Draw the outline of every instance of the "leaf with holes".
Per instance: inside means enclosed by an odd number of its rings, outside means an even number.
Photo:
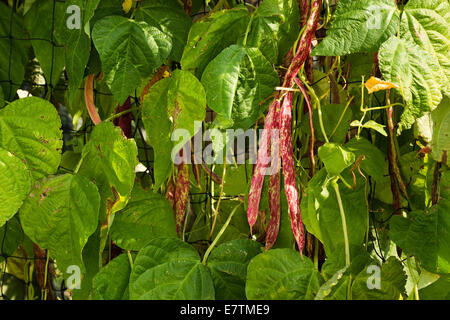
[[[123,208],[127,202],[127,198],[133,188],[135,176],[135,167],[137,164],[137,147],[134,140],[129,140],[122,136],[119,127],[115,127],[111,122],[102,122],[92,130],[89,142],[84,147],[82,153],[82,162],[78,173],[94,181],[98,188],[101,196],[101,200],[100,221],[104,221],[106,213],[113,213]]]
[[[55,173],[61,160],[61,156],[60,152],[62,145],[61,122],[55,107],[49,102],[39,98],[32,97],[17,100],[10,104],[0,111],[0,146],[23,160],[25,164],[31,172],[34,179],[37,179],[47,175]]]
[[[96,186],[86,178],[79,175],[66,174],[43,179],[36,182],[29,196],[24,203],[20,210],[20,220],[25,234],[41,248],[49,250],[50,256],[56,259],[58,266],[66,278],[68,275],[66,271],[68,266],[75,265],[84,270],[84,265],[82,259],[82,251],[89,237],[97,229],[100,201],[100,197]]]

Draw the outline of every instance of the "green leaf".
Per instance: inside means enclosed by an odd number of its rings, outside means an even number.
[[[97,300],[122,300],[126,298],[131,269],[129,258],[127,254],[122,254],[112,260],[96,274],[93,280],[93,288],[92,299]]]
[[[162,79],[155,84],[145,98],[142,111],[142,119],[148,136],[149,142],[154,149],[155,157],[154,169],[155,175],[155,182],[154,189],[157,190],[170,174],[172,163],[172,154],[176,154],[186,142],[186,139],[192,137],[201,127],[195,124],[204,120],[206,113],[206,99],[204,90],[202,85],[191,73],[180,70],[175,70],[170,78]],[[175,145],[171,139],[174,129],[185,129],[190,136],[182,136],[183,141]],[[173,138],[180,138],[177,135]]]
[[[450,201],[447,199],[442,199],[439,204],[433,207],[427,212],[422,212],[414,211],[409,213],[407,218],[396,216],[392,217],[391,224],[391,239],[401,248],[407,253],[416,256],[420,262],[423,268],[430,272],[439,273],[450,273],[450,235],[448,231],[450,227]]]
[[[208,266],[213,280],[216,294],[215,298],[218,300],[245,300],[245,282],[247,274],[247,267],[251,259],[260,253],[262,247],[258,242],[249,240],[235,240],[224,243],[213,250],[208,259]]]
[[[15,13],[11,13],[11,8],[4,3],[0,3],[0,11],[3,13],[0,17],[0,83],[3,93],[3,98],[8,101],[12,101],[24,78],[25,74],[25,70],[28,60],[28,55],[27,51],[30,44],[27,40],[10,40],[9,35],[17,39],[22,39],[26,38],[22,18]],[[1,101],[1,105],[3,105],[3,101]],[[9,82],[10,79],[12,83]]]
[[[329,56],[340,56],[354,53],[367,52],[376,52],[381,44],[397,31],[399,23],[399,11],[394,0],[369,0],[365,1],[355,0],[339,0],[334,20],[330,28],[327,32],[327,37],[313,50],[312,55]]]
[[[106,212],[113,213],[123,208],[127,201],[126,197],[130,194],[133,188],[135,176],[135,167],[137,164],[137,147],[134,140],[129,140],[122,136],[119,127],[115,127],[111,122],[101,122],[92,131],[89,142],[84,147],[82,153],[82,163],[78,173],[94,181],[100,191],[101,200],[100,221],[104,221]]]
[[[318,153],[320,158],[323,162],[327,171],[330,176],[336,176],[340,174],[343,170],[351,165],[355,162],[355,154],[347,149],[347,148],[335,143],[327,143],[318,148]]]
[[[272,249],[253,258],[248,267],[247,275],[246,292],[247,298],[251,300],[304,300],[311,299],[315,296],[323,282],[322,277],[318,271],[314,269],[314,266],[310,259],[306,257],[301,258],[300,253],[290,249]]]
[[[380,182],[383,178],[384,172],[384,168],[385,156],[375,145],[371,143],[366,139],[361,137],[359,139],[355,137],[347,143],[346,142],[345,146],[349,151],[353,152],[356,158],[361,158],[359,157],[364,156],[364,160],[361,161],[360,164],[362,171],[373,177],[375,181]]]
[[[20,219],[24,232],[30,239],[41,247],[49,250],[50,256],[56,259],[58,266],[65,276],[67,267],[74,264],[84,270],[82,258],[82,251],[89,237],[97,228],[100,199],[96,186],[86,178],[76,175],[67,174],[43,179],[35,183],[30,195],[20,209]]]
[[[323,300],[328,296],[331,294],[332,290],[339,282],[347,269],[347,267],[344,267],[336,272],[333,276],[324,283],[319,289],[317,294],[315,298],[315,300]]]
[[[449,135],[450,129],[450,97],[445,96],[441,103],[436,109],[431,112],[431,118],[433,123],[432,136],[431,146],[432,150],[431,156],[437,161],[444,161],[444,159],[447,159],[446,163],[448,166],[448,158],[450,154],[450,139]],[[444,157],[444,154],[447,154],[447,157]]]
[[[430,285],[424,288],[419,291],[419,296],[421,300],[450,300],[450,275],[443,275],[436,281]]]
[[[172,74],[167,94],[167,116],[173,118],[173,125],[174,129],[187,129],[192,137],[201,128],[195,126],[194,122],[197,121],[201,122],[205,119],[206,111],[206,96],[204,88],[198,79],[189,72],[180,70],[175,70]]]
[[[69,92],[68,93],[70,103],[79,89],[83,79],[86,66],[89,60],[91,45],[90,36],[90,32],[86,33],[84,29],[80,25],[80,29],[70,29],[66,26],[55,30],[58,42],[65,44],[65,69],[69,80],[68,85]],[[80,18],[80,22],[88,23],[90,13],[86,11],[94,9],[86,7],[90,4],[93,6],[100,1],[98,0],[94,1],[78,0],[71,0],[66,2],[65,9],[73,5],[78,6],[81,14]],[[74,13],[65,11],[64,21],[67,21]]]
[[[207,300],[214,299],[214,286],[209,271],[205,266],[201,264],[198,254],[194,248],[179,239],[173,238],[157,238],[150,241],[144,249],[140,250],[134,262],[134,267],[131,273],[129,291],[131,300]]]
[[[181,63],[183,70],[189,71],[193,73],[200,79],[206,66],[222,51],[226,48],[235,43],[247,26],[249,21],[249,17],[248,10],[244,7],[238,7],[230,10],[224,10],[216,12],[207,17],[200,20],[193,24],[189,32],[188,40],[181,59]]]
[[[219,56],[226,63],[224,52],[231,48],[227,48],[220,55],[207,66],[203,75],[202,80],[207,91],[208,106],[213,109],[228,110],[231,99],[231,121],[227,120],[224,114],[218,115],[214,123],[219,123],[219,126],[224,129],[231,127],[245,130],[253,126],[259,117],[263,114],[265,107],[269,102],[269,96],[273,93],[275,88],[279,83],[278,75],[273,67],[257,48],[245,48],[245,53],[236,69],[231,70],[224,78],[223,75],[215,73],[214,67],[216,63],[220,66]],[[227,79],[233,79],[237,76],[236,86],[234,88],[229,86]],[[218,95],[216,90],[220,90],[222,97],[218,97],[219,101],[215,101]],[[221,121],[228,121],[227,125],[220,125]]]
[[[24,234],[22,230],[18,216],[14,216],[14,217],[10,219],[7,223],[0,228],[0,239],[4,239],[1,241],[3,242],[1,250],[4,255],[8,256],[12,256],[16,250],[23,242],[24,238]],[[0,255],[0,262],[4,261],[4,257]]]
[[[172,50],[169,57],[173,60],[180,61],[188,36],[189,31],[191,27],[192,22],[189,16],[184,11],[180,5],[176,0],[166,1],[168,0],[157,0],[155,1],[143,3],[136,12],[136,21],[144,21],[149,25],[157,28],[169,36],[172,40]]]
[[[124,249],[129,250],[140,250],[152,239],[158,237],[177,237],[174,214],[172,207],[168,200],[159,194],[144,190],[136,186],[133,190],[130,201],[124,209],[116,214],[111,230],[111,237],[115,244]]]
[[[306,192],[306,196],[302,197],[301,206],[302,218],[307,230],[312,233],[324,244],[325,250],[328,255],[339,247],[344,245],[344,236],[342,226],[342,222],[339,210],[336,194],[327,175],[325,167],[315,174],[309,183]],[[348,240],[350,245],[361,246],[363,242],[368,225],[368,210],[365,201],[365,181],[360,175],[356,175],[356,189],[350,190],[339,181],[339,187],[346,220]],[[347,182],[352,181],[351,175],[346,170],[342,175]]]
[[[0,201],[2,205],[0,208],[0,227],[4,225],[6,221],[13,217],[21,206],[23,201],[28,194],[31,187],[32,181],[30,173],[27,168],[21,160],[3,148],[0,148],[0,191]]]
[[[351,126],[367,128],[372,129],[383,135],[387,137],[387,134],[384,128],[385,126],[378,123],[372,120],[370,120],[363,124],[358,120],[354,120],[350,125]]]
[[[221,115],[229,119],[231,115],[234,99],[238,83],[241,64],[246,52],[246,48],[236,45],[232,45],[223,51],[209,63],[202,75],[201,81],[206,90],[206,95],[208,106],[219,115]]]
[[[173,145],[171,139],[172,125],[167,113],[167,93],[171,83],[170,79],[166,78],[161,80],[156,83],[145,97],[142,109],[142,120],[148,137],[148,141],[154,150],[154,162],[153,166],[155,179],[154,190],[157,190],[169,176],[171,171],[172,165],[171,153]]]
[[[27,97],[29,98],[20,99],[13,102],[0,111],[0,146],[22,159],[30,171],[34,179],[37,179],[56,172],[61,159],[60,151],[62,146],[61,122],[58,114],[54,106],[47,101],[36,97]]]
[[[46,83],[55,86],[59,79],[60,75],[64,68],[65,63],[64,52],[64,46],[56,41],[54,31],[59,30],[66,27],[65,13],[66,7],[64,2],[49,0],[44,0],[40,1],[36,1],[24,17],[24,24],[30,36],[34,52],[44,73],[46,79]],[[43,17],[49,19],[43,21]],[[25,37],[21,34],[20,38]]]
[[[442,76],[446,81],[448,86],[450,83],[450,58],[449,54],[450,48],[450,5],[448,1],[434,0],[410,0],[406,5],[403,12],[400,27],[400,33],[402,38],[409,40],[415,43],[430,54],[438,59]],[[446,90],[448,93],[449,87]]]
[[[289,0],[269,0],[261,3],[255,11],[254,15],[247,39],[247,47],[258,47],[263,55],[273,64],[281,63],[282,59],[289,50],[297,38],[299,31],[299,14],[298,5],[295,1]]]
[[[352,285],[352,299],[361,300],[398,300],[405,294],[406,276],[402,263],[396,258],[391,256],[387,260],[381,267],[381,271],[379,275],[380,287],[369,288],[368,284],[376,284],[376,279],[370,279],[377,276],[375,269],[379,266],[373,265],[373,270],[369,269],[370,265],[356,277]]]
[[[92,36],[95,46],[99,53],[102,63],[102,70],[104,71],[106,81],[118,103],[123,104],[130,94],[134,94],[134,90],[140,85],[141,80],[152,74],[154,70],[158,68],[168,56],[172,48],[172,45],[169,37],[157,28],[149,25],[142,21],[137,22],[120,16],[108,16],[96,22],[92,34]]]
[[[236,45],[232,45],[224,50],[213,60],[209,63],[204,72],[202,78],[202,82],[205,87],[208,106],[213,110],[218,113],[218,120],[230,119],[233,127],[245,130],[254,124],[264,110],[262,104],[272,93],[276,85],[278,85],[278,77],[272,66],[257,48],[246,48]]]
[[[440,71],[439,62],[435,57],[412,42],[393,36],[380,47],[379,56],[379,66],[385,80],[393,83],[399,86],[398,90],[402,93],[407,104],[399,122],[399,132],[403,129],[408,129],[413,125],[415,121],[429,111],[432,111],[440,102],[442,98],[441,90],[444,86]]]

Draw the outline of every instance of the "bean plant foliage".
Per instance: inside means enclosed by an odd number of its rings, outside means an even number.
[[[261,1],[207,0],[68,0],[0,1],[0,226],[2,298],[33,299],[219,299],[313,300],[344,299],[450,299],[450,171],[448,165],[450,121],[450,3],[446,0],[265,0]],[[4,282],[6,273],[27,283],[26,294]],[[245,150],[240,152],[229,143],[249,137]],[[53,283],[65,284],[65,293],[55,291]],[[250,144],[251,133],[258,141]]]

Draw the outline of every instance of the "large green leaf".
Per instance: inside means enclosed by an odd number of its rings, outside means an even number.
[[[65,276],[67,267],[74,264],[84,271],[84,265],[82,259],[82,251],[89,237],[97,229],[100,199],[96,186],[86,178],[79,175],[66,174],[43,179],[36,182],[29,196],[24,203],[20,210],[20,218],[24,232],[34,242],[42,248],[48,249],[51,257],[55,258],[58,266]]]
[[[146,22],[142,21],[137,22],[120,16],[108,16],[96,22],[92,34],[93,41],[102,61],[102,69],[105,74],[106,81],[119,104],[123,104],[130,94],[134,94],[134,90],[140,85],[141,80],[151,75],[154,70],[160,66],[170,53],[172,46],[170,38],[156,27],[148,25]]]
[[[15,13],[11,13],[11,8],[4,3],[0,3],[0,10],[2,13],[0,17],[0,85],[2,89],[4,97],[7,101],[12,101],[24,78],[26,65],[28,60],[27,49],[29,45],[29,42],[25,40],[14,40],[17,39],[25,39],[25,31],[23,28],[23,20]],[[9,39],[10,34],[13,38]],[[2,100],[1,105],[4,104]],[[12,83],[9,82],[10,79]]]
[[[209,63],[202,75],[202,83],[205,87],[208,106],[219,115],[229,118],[231,117],[232,108],[236,90],[238,85],[240,66],[246,53],[246,49],[238,45],[232,45],[223,51]]]
[[[4,225],[10,218],[14,216],[28,194],[31,187],[32,181],[30,173],[27,168],[21,160],[3,148],[0,148],[0,202],[2,205],[0,208],[0,227]]]
[[[262,104],[271,95],[275,88],[279,83],[278,77],[272,66],[257,48],[245,48],[238,45],[232,45],[224,50],[213,60],[209,63],[204,72],[202,78],[202,82],[205,87],[208,106],[221,116],[227,119],[231,119],[234,127],[245,129],[253,125],[264,110]]]
[[[368,0],[364,1],[356,0],[339,0],[334,20],[330,28],[327,32],[327,37],[313,50],[312,55],[331,56],[340,56],[353,53],[368,52],[375,52],[382,43],[397,31],[399,23],[399,19],[400,13],[394,0]]]
[[[64,68],[65,62],[64,53],[65,49],[62,43],[58,42],[55,36],[55,30],[59,30],[66,27],[65,13],[66,9],[66,3],[52,0],[35,1],[32,6],[25,16],[24,19],[25,26],[32,40],[31,41],[36,57],[43,71],[46,78],[46,83],[55,86],[59,79],[60,75]],[[21,34],[21,38],[25,37]]]
[[[172,50],[169,57],[174,60],[180,61],[188,36],[188,35],[192,22],[189,16],[184,11],[180,5],[176,0],[155,0],[157,1],[145,2],[143,3],[136,12],[136,21],[145,21],[148,25],[156,27],[169,36],[172,40]]]
[[[356,159],[355,154],[347,149],[347,148],[335,143],[331,143],[329,142],[319,147],[318,152],[320,158],[324,164],[326,169],[330,176],[335,176],[339,175],[342,171],[354,163]]]
[[[155,157],[154,169],[155,173],[155,190],[158,189],[168,176],[170,172],[172,164],[172,154],[176,154],[186,141],[196,133],[200,128],[195,122],[204,120],[206,112],[206,99],[204,90],[202,84],[190,72],[179,70],[175,70],[170,78],[163,79],[157,82],[147,96],[145,97],[142,112],[142,119],[148,136],[149,142],[154,149]],[[180,129],[187,130],[188,137],[182,136],[184,142],[174,145],[171,139],[171,135],[175,129]],[[176,136],[173,138],[181,138]]]
[[[379,56],[379,65],[385,80],[393,83],[399,86],[399,91],[403,94],[407,104],[399,123],[399,130],[405,129],[409,129],[415,121],[427,112],[433,110],[440,102],[442,98],[441,90],[446,85],[441,75],[439,63],[435,56],[424,50],[413,42],[402,39],[393,36],[380,47]]]
[[[312,299],[316,294],[323,281],[323,279],[319,272],[315,269],[313,264],[309,258],[305,257],[301,258],[300,253],[290,249],[273,249],[254,257],[248,266],[246,288],[246,295],[248,299],[261,300],[303,300]]]
[[[182,56],[181,63],[183,70],[190,71],[200,78],[209,62],[215,58],[222,50],[233,44],[239,39],[246,28],[249,21],[248,9],[242,7],[238,7],[230,10],[224,10],[216,12],[207,17],[200,20],[193,24],[189,32],[187,43]]]
[[[390,235],[392,240],[407,253],[416,256],[419,260],[423,268],[430,272],[439,273],[450,273],[450,234],[448,231],[450,227],[450,201],[447,199],[442,199],[439,204],[433,207],[427,212],[422,212],[414,211],[409,213],[407,218],[399,216],[394,216],[391,221],[391,231]]]
[[[379,288],[369,288],[368,283],[372,284],[371,277],[377,277],[376,271],[379,266],[373,265],[371,270],[370,265],[363,270],[360,274],[357,275],[352,284],[352,299],[361,300],[396,300],[401,299],[403,294],[405,293],[406,275],[401,262],[396,257],[389,257],[385,263],[380,267],[379,280]],[[375,278],[373,282],[376,283]]]
[[[326,253],[329,254],[339,247],[344,245],[344,235],[342,227],[342,223],[336,194],[328,178],[325,167],[315,174],[309,183],[306,193],[301,202],[301,209],[303,221],[308,231],[314,234],[324,245]],[[368,211],[365,201],[365,180],[357,174],[356,177],[356,187],[353,191],[349,189],[341,183],[338,184],[341,196],[344,211],[346,219],[348,240],[350,245],[360,246],[363,242],[368,224]],[[342,175],[347,182],[352,181],[351,175],[345,170]]]
[[[84,146],[82,153],[82,163],[78,173],[96,182],[102,199],[101,203],[100,218],[103,222],[106,212],[112,213],[123,208],[127,201],[126,197],[130,194],[133,188],[135,176],[135,167],[137,164],[137,147],[134,140],[129,140],[122,136],[119,127],[115,127],[111,122],[102,122],[94,128],[90,136],[89,142]]]
[[[450,84],[450,58],[449,54],[450,48],[450,5],[448,1],[436,0],[411,0],[405,5],[401,20],[400,33],[402,38],[413,41],[419,46],[430,54],[434,55],[439,62],[443,78],[447,79],[447,84]],[[449,86],[445,90],[450,90]]]
[[[39,98],[33,97],[26,98],[17,100],[10,104],[0,111],[0,146],[22,159],[31,172],[33,178],[37,179],[56,172],[61,159],[60,151],[62,146],[61,122],[55,107],[49,102]]]
[[[65,69],[69,80],[68,85],[68,91],[69,101],[72,102],[72,100],[79,89],[84,76],[84,71],[89,59],[91,46],[90,35],[90,29],[86,34],[84,26],[89,20],[91,14],[92,6],[94,6],[94,9],[99,0],[94,1],[80,0],[71,0],[66,2],[66,8],[74,5],[80,8],[80,28],[70,29],[66,26],[59,28],[55,31],[58,42],[65,44]],[[65,11],[64,20],[66,21],[71,18],[75,13]]]
[[[111,230],[111,239],[120,247],[127,250],[140,250],[152,239],[156,237],[177,237],[174,214],[172,207],[168,200],[159,194],[144,190],[136,186],[133,190],[130,201],[125,208],[125,209],[116,214]]]
[[[219,300],[245,300],[245,282],[247,274],[247,267],[250,261],[261,252],[262,247],[258,242],[250,240],[234,240],[229,242],[224,243],[213,250],[209,257],[207,266],[209,267],[214,284],[216,294],[215,298]]]
[[[297,38],[299,31],[299,10],[298,5],[295,1],[289,0],[270,0],[268,1],[263,1],[258,7],[254,14],[247,39],[247,46],[259,48],[262,53],[271,63],[276,64],[280,62]]]
[[[450,275],[443,275],[436,281],[430,285],[424,288],[419,291],[419,298],[422,300],[450,300]]]
[[[145,97],[142,109],[142,120],[147,134],[148,140],[154,151],[154,161],[153,166],[155,183],[154,188],[156,191],[171,173],[172,163],[171,153],[173,145],[171,140],[172,124],[167,113],[167,93],[171,83],[170,79],[162,79],[156,83]]]
[[[450,98],[445,95],[441,103],[436,109],[431,112],[431,117],[433,124],[431,145],[432,151],[431,156],[437,161],[444,161],[444,155],[446,152],[447,166],[448,164],[448,158],[450,154],[450,139],[449,135],[450,131]]]
[[[205,266],[201,264],[198,254],[191,246],[180,240],[175,238],[157,238],[150,241],[145,248],[140,250],[134,262],[134,266],[130,278],[130,288],[129,286],[130,299],[137,300],[205,300],[214,299],[214,286],[209,271]]]
[[[127,254],[122,254],[112,260],[97,273],[93,280],[93,286],[92,299],[97,300],[122,300],[127,298],[129,280],[131,269],[129,258]]]

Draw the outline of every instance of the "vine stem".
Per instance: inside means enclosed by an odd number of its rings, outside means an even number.
[[[338,184],[337,183],[335,179],[332,183],[334,189],[336,194],[339,207],[339,209],[341,217],[342,225],[344,236],[345,253],[346,259],[346,266],[349,267],[350,265],[350,255],[349,244],[347,227],[346,223],[346,219],[342,201]]]
[[[223,167],[222,178],[220,186],[220,193],[216,208],[215,208],[213,224],[209,235],[209,239],[212,237],[216,222],[218,214],[218,212],[220,204],[223,194],[224,185],[226,170],[226,155],[225,157]]]
[[[214,240],[208,248],[203,258],[202,263],[204,265],[206,265],[207,260],[211,252],[225,231],[229,224],[231,220],[235,213],[242,203],[239,203],[233,210],[230,214],[226,221],[219,232]]]

